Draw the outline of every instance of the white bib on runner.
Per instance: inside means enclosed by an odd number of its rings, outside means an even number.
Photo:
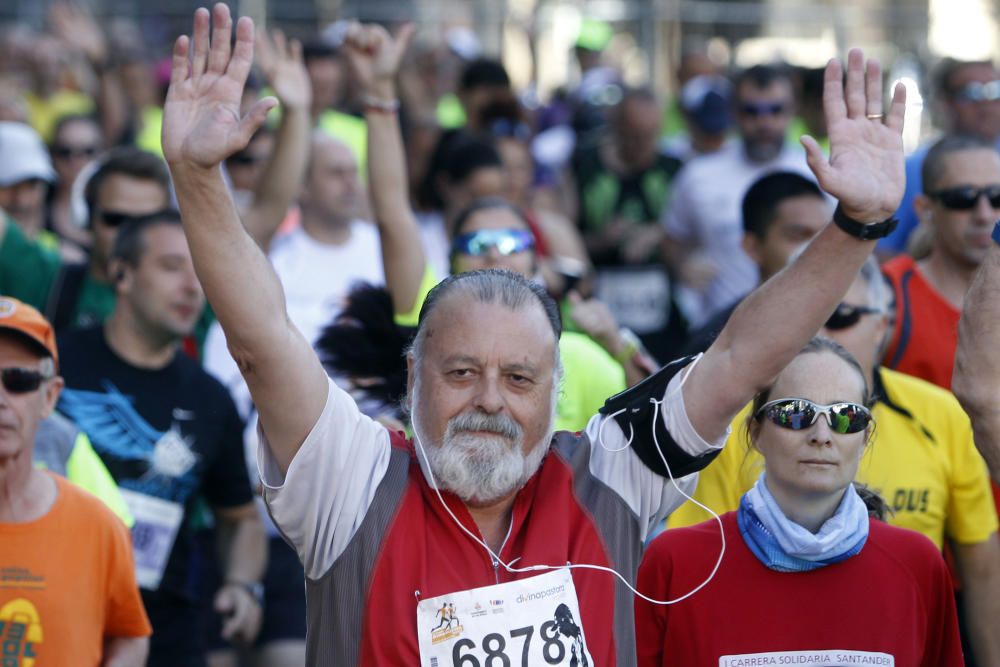
[[[565,568],[517,581],[458,592],[420,601],[417,607],[417,628],[422,667],[526,667],[538,665],[564,665],[576,667],[593,667],[594,663],[586,644],[575,588],[570,571]]]
[[[163,575],[173,547],[175,539],[183,517],[183,508],[181,504],[154,497],[126,489],[121,489],[121,493],[135,521],[132,530],[132,536],[137,582],[141,588],[152,591],[157,590]]]

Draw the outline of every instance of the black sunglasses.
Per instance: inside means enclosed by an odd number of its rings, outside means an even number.
[[[782,398],[765,403],[755,414],[755,418],[759,421],[765,417],[774,424],[780,427],[792,430],[803,430],[812,426],[821,414],[825,415],[831,430],[839,434],[848,434],[861,432],[867,428],[872,419],[870,411],[864,406],[856,403],[844,402],[827,405],[818,404],[806,399],[798,398]]]
[[[68,159],[77,157],[88,158],[93,158],[97,153],[99,149],[95,146],[75,147],[69,146],[54,146],[51,150],[53,158]]]
[[[133,224],[155,219],[177,219],[177,215],[175,211],[168,209],[165,209],[148,214],[136,215],[116,211],[101,210],[97,213],[107,226],[116,228],[126,224]]]
[[[35,391],[41,386],[42,382],[52,377],[52,374],[46,374],[37,370],[15,367],[0,369],[0,381],[6,391],[12,394],[23,394]]]
[[[868,314],[874,314],[882,311],[874,307],[854,305],[840,302],[823,327],[832,330],[839,330],[851,327],[858,323],[862,316]]]
[[[986,196],[992,208],[1000,208],[1000,185],[990,185],[980,188],[969,186],[961,186],[940,190],[927,195],[938,201],[946,208],[956,210],[968,210],[974,208],[982,196]]]
[[[786,109],[786,105],[782,102],[773,102],[771,103],[743,103],[739,105],[739,109],[740,113],[747,116],[756,117],[782,114]]]
[[[264,161],[267,157],[244,153],[238,153],[231,156],[227,161],[228,163],[243,166],[250,166]]]

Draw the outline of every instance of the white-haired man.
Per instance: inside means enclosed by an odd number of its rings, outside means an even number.
[[[874,244],[870,240],[886,230],[902,191],[901,89],[883,125],[879,66],[851,52],[844,100],[841,66],[833,62],[826,75],[833,159],[827,163],[815,142],[807,141],[811,162],[825,188],[841,199],[841,217],[819,235],[800,260],[746,300],[715,344],[698,363],[676,362],[608,403],[583,434],[552,433],[553,398],[558,389],[557,341],[561,329],[554,305],[534,283],[504,271],[471,272],[445,281],[427,296],[412,353],[408,393],[416,438],[409,442],[362,416],[349,397],[330,382],[306,340],[287,322],[280,285],[266,259],[242,229],[217,164],[246,143],[274,101],[262,100],[241,120],[238,100],[252,60],[252,21],[240,19],[231,51],[229,9],[220,4],[213,9],[214,36],[209,40],[209,12],[196,11],[192,38],[178,38],[164,117],[164,144],[197,270],[258,407],[262,432],[261,472],[270,511],[305,563],[309,601],[309,664],[553,664],[575,654],[591,665],[636,664],[632,604],[628,589],[605,572],[564,567],[568,564],[612,567],[632,582],[648,530],[680,500],[667,472],[690,489],[693,473],[710,461],[731,417],[788,362],[834,308]],[[369,54],[374,74],[393,72],[412,28],[395,40],[379,27],[352,26],[346,47]],[[394,99],[371,99],[372,115],[394,113]],[[749,335],[766,326],[771,336]]]

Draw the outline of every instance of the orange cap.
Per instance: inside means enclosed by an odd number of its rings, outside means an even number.
[[[0,330],[8,330],[16,332],[24,336],[37,346],[39,352],[46,356],[52,357],[54,361],[58,362],[58,355],[55,334],[50,324],[36,309],[13,298],[7,297],[0,297]]]

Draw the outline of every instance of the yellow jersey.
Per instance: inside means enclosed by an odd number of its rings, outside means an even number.
[[[873,409],[875,428],[858,470],[857,480],[879,493],[894,511],[887,523],[921,532],[941,548],[946,538],[960,544],[976,544],[984,541],[999,527],[985,463],[974,446],[971,422],[950,392],[917,378],[881,367],[875,374],[875,391],[878,399]],[[694,498],[719,514],[737,509],[741,496],[755,483],[763,468],[763,457],[749,446],[745,425],[750,405],[735,418],[724,451],[701,473]],[[700,523],[711,517],[703,509],[687,502],[671,515],[667,525],[671,528]]]

